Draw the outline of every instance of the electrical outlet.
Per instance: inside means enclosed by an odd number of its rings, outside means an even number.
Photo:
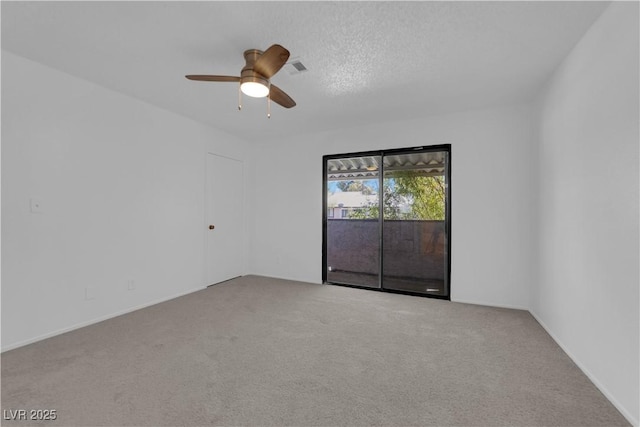
[[[85,300],[91,300],[95,299],[95,289],[92,287],[86,287],[85,290]]]
[[[131,279],[127,280],[127,288],[129,291],[134,290],[136,289],[135,280]]]

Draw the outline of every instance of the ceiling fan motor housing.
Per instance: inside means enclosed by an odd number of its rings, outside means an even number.
[[[267,87],[269,87],[269,80],[259,73],[253,70],[253,66],[256,61],[264,52],[260,50],[256,49],[249,49],[244,52],[244,56],[246,63],[241,72],[241,78],[240,83],[253,82],[262,84]]]

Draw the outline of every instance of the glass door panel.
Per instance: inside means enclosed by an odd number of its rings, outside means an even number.
[[[448,184],[448,151],[420,151],[385,155],[383,159],[384,176],[382,181],[383,207],[382,233],[383,237],[382,276],[382,287],[386,289],[441,296],[448,296],[448,256],[447,252]]]
[[[325,166],[326,197],[325,230],[326,282],[378,288],[380,284],[380,231],[379,210],[380,206],[379,187],[379,178],[380,156],[360,156],[328,159]]]

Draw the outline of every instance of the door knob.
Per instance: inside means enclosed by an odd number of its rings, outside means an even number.
[[[215,226],[213,225],[209,225],[209,229],[211,230],[215,229]]]

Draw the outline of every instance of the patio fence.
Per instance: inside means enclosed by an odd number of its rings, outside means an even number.
[[[399,220],[384,221],[384,276],[444,280],[445,252],[445,221]],[[327,220],[327,261],[332,270],[376,275],[380,272],[378,266],[379,226],[378,220],[331,219]]]

